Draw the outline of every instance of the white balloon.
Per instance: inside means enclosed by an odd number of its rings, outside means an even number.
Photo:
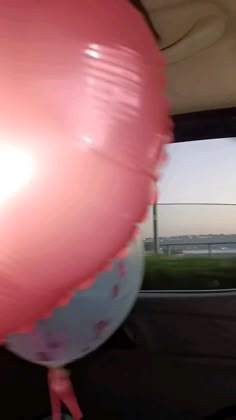
[[[69,304],[65,307],[56,309],[50,318],[37,322],[34,330],[30,333],[15,334],[8,337],[5,344],[8,349],[19,356],[29,361],[49,367],[60,367],[76,359],[83,357],[103,344],[115,331],[126,318],[136,300],[142,282],[143,274],[143,243],[141,237],[130,244],[128,257],[120,260],[114,260],[111,271],[105,272],[98,276],[94,285],[88,290],[76,292]]]

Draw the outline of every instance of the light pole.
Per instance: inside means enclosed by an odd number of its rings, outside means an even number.
[[[154,241],[154,251],[155,255],[158,255],[159,253],[159,243],[158,226],[158,214],[157,203],[153,204],[153,223]]]

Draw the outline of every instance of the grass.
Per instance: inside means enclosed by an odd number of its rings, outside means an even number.
[[[145,259],[145,272],[143,285],[142,289],[147,290],[186,290],[209,289],[221,289],[236,288],[236,257],[185,257],[147,256]]]

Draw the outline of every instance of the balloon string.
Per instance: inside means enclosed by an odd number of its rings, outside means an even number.
[[[61,404],[63,403],[67,408],[72,416],[73,420],[81,420],[83,416],[75,396],[71,382],[67,371],[63,369],[50,369],[48,373],[48,380],[52,411],[52,420],[61,420]]]

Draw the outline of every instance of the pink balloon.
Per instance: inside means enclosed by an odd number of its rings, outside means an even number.
[[[163,150],[165,143],[171,140],[171,124],[168,116],[169,106],[164,94],[164,61],[141,15],[124,0],[40,0],[0,0],[0,54],[1,58],[0,75],[0,313],[0,338],[4,338],[7,334],[23,330],[38,319],[48,315],[53,308],[67,302],[75,289],[84,289],[92,284],[96,275],[124,248],[134,235],[136,224],[142,220],[152,197],[153,183],[164,155]]]

